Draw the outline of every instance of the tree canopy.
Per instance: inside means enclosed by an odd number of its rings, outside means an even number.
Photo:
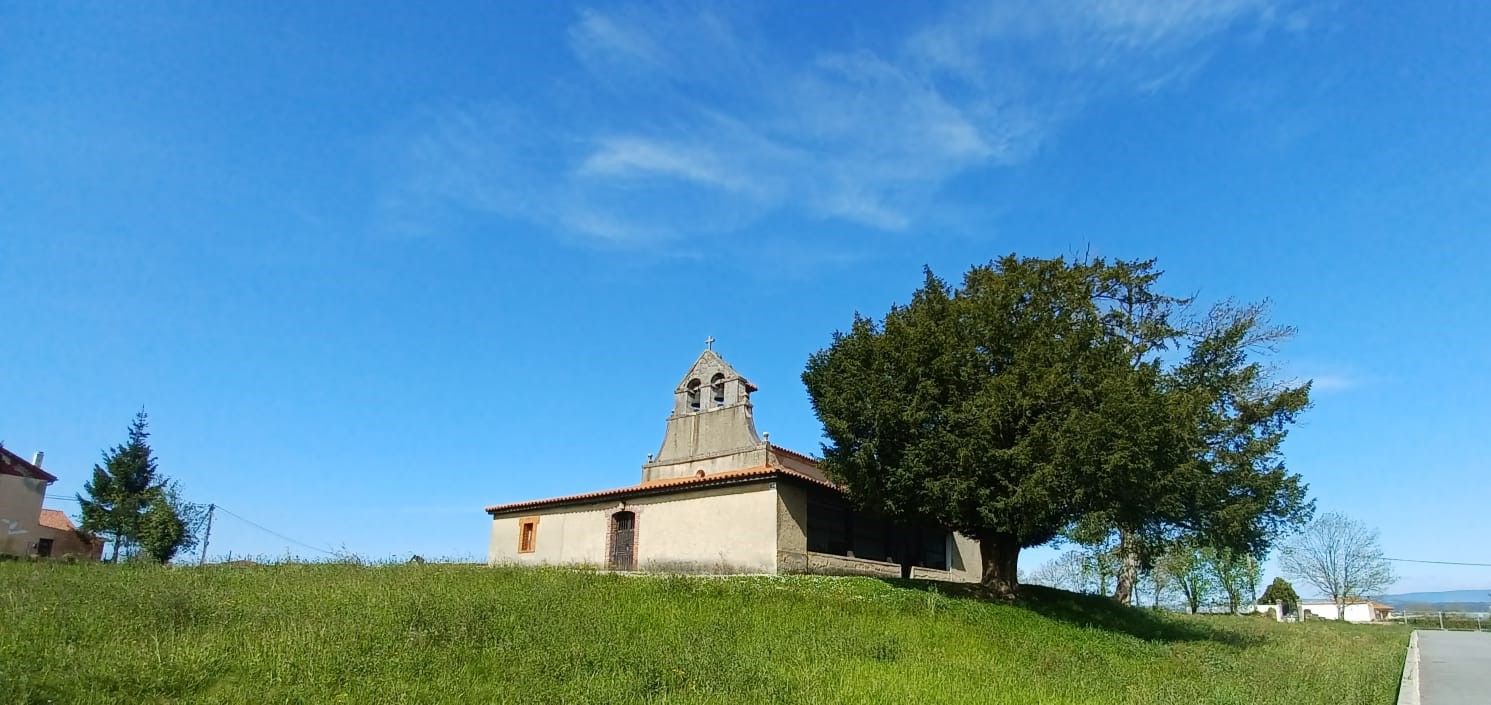
[[[1300,598],[1290,582],[1281,577],[1276,577],[1265,590],[1258,601],[1263,604],[1282,604],[1285,615],[1295,612],[1299,604]]]
[[[1303,485],[1278,460],[1279,433],[1308,402],[1308,385],[1287,388],[1287,399],[1246,356],[1260,335],[1261,309],[1220,307],[1191,335],[1171,320],[1185,300],[1156,294],[1153,262],[1019,258],[1012,255],[969,270],[955,289],[929,271],[908,304],[893,306],[880,322],[857,314],[846,332],[835,333],[831,345],[810,357],[803,378],[826,437],[823,467],[859,507],[902,519],[934,523],[980,540],[985,587],[999,596],[1014,594],[1019,549],[1044,544],[1083,521],[1157,539],[1183,531],[1204,533],[1223,547],[1255,554],[1278,530],[1308,511]],[[1165,353],[1183,342],[1191,347],[1175,362]]]
[[[81,509],[81,529],[107,536],[112,544],[110,561],[117,560],[121,550],[127,550],[137,539],[145,511],[157,486],[157,464],[149,442],[148,417],[142,409],[133,419],[128,429],[126,442],[104,452],[102,465],[94,465],[91,479],[84,484],[84,495],[77,496]]]
[[[1377,530],[1343,514],[1332,512],[1320,516],[1283,546],[1280,552],[1280,562],[1283,572],[1309,584],[1334,601],[1337,607],[1337,619],[1344,619],[1346,604],[1354,600],[1369,597],[1391,586],[1397,578],[1380,545]]]
[[[181,551],[188,549],[196,543],[195,530],[202,514],[199,508],[182,501],[176,486],[159,472],[150,442],[148,415],[141,409],[129,425],[126,442],[103,452],[103,464],[94,466],[91,479],[84,484],[84,493],[77,496],[81,509],[81,529],[106,536],[112,544],[110,561],[117,561],[122,553],[127,557],[141,553],[154,561],[167,562]]]

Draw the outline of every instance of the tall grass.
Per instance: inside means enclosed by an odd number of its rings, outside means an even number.
[[[1280,625],[1261,618],[1164,616],[1058,591],[1028,588],[1025,605],[991,605],[940,586],[853,578],[670,578],[448,565],[397,566],[299,565],[175,569],[124,566],[0,563],[0,703],[1197,703],[1391,703],[1408,633],[1400,628],[1324,624]]]

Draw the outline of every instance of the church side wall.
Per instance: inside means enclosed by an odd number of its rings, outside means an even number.
[[[982,559],[978,542],[974,539],[958,533],[952,533],[949,557],[949,577],[939,579],[946,579],[964,582],[976,582],[982,579]],[[939,572],[925,569],[928,573]]]
[[[900,566],[893,563],[807,551],[807,514],[808,492],[797,484],[779,483],[777,494],[777,572],[840,575],[863,575],[900,578]],[[981,578],[982,570],[978,541],[954,532],[950,537],[948,549],[949,571],[915,566],[912,573],[913,578],[958,582],[976,582]]]
[[[769,482],[695,492],[677,496],[665,495],[648,499],[654,500],[638,512],[639,531],[638,564],[641,569],[669,572],[708,573],[776,573],[775,492]]]
[[[770,483],[754,483],[554,508],[494,518],[488,557],[489,564],[552,565],[607,567],[611,516],[623,508],[636,514],[636,567],[642,571],[692,573],[772,573],[776,571],[776,493]],[[519,531],[524,519],[538,519],[533,552],[519,553]]]
[[[787,483],[778,483],[776,495],[777,533],[777,567],[779,573],[808,573],[807,530],[807,492],[799,485]]]

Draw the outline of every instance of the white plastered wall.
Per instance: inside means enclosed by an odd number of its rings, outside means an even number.
[[[29,555],[38,537],[43,537],[40,533],[39,519],[47,484],[44,480],[0,474],[0,553],[15,555]]]
[[[777,519],[776,482],[762,482],[542,509],[493,518],[488,560],[492,564],[555,565],[606,567],[611,515],[624,509],[636,513],[636,565],[639,570],[697,573],[776,573]],[[519,553],[518,532],[523,520],[538,519],[533,552]]]

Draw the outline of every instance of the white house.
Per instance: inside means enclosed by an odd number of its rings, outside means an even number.
[[[1368,600],[1352,599],[1345,606],[1344,621],[1355,623],[1386,622],[1393,608],[1385,604]],[[1336,620],[1339,615],[1337,605],[1331,600],[1303,600],[1299,606],[1306,619],[1321,619]]]

